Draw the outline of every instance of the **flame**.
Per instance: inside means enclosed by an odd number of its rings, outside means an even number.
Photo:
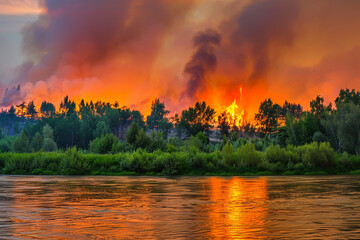
[[[229,106],[225,108],[225,110],[227,114],[227,121],[232,125],[239,127],[243,126],[244,122],[244,109],[241,109],[241,111],[237,110],[239,109],[239,107],[236,102],[237,101],[236,97],[233,102]],[[242,102],[243,95],[242,93],[242,89],[241,85],[239,89],[240,93],[240,102]]]

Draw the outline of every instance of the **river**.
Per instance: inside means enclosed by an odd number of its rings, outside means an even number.
[[[0,239],[351,239],[360,238],[360,176],[306,176],[252,177],[154,177],[82,176],[78,177],[60,176],[13,176],[1,175],[0,180]]]

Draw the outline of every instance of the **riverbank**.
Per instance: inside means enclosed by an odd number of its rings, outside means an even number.
[[[140,149],[136,151],[113,154],[91,154],[79,152],[75,147],[64,151],[47,153],[43,152],[31,153],[0,153],[0,171],[4,174],[49,175],[213,175],[217,176],[248,175],[305,175],[348,174],[360,174],[360,156],[352,155],[346,153],[336,154],[329,145],[325,143],[319,144],[315,143],[302,146],[282,148],[275,146],[270,146],[264,151],[256,151],[253,145],[246,145],[238,151],[233,150],[230,145],[222,150],[208,153],[193,149],[177,151],[157,151],[149,153]]]

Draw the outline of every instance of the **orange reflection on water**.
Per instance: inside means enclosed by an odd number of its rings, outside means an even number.
[[[2,201],[3,208],[8,210],[5,214],[0,212],[0,220],[5,219],[10,225],[6,232],[10,238],[20,239],[29,238],[52,239],[202,239],[261,239],[268,232],[264,226],[267,213],[267,180],[263,178],[242,179],[237,177],[231,178],[186,177],[174,178],[140,177],[19,177],[14,178],[2,177],[9,182],[0,183],[0,198],[2,192],[6,191],[9,197]],[[0,227],[0,237],[3,234]]]
[[[21,239],[30,237],[44,239],[89,239],[89,237],[97,239],[123,239],[133,235],[137,235],[137,232],[147,232],[147,239],[154,239],[151,220],[150,205],[153,203],[149,196],[150,187],[146,184],[140,185],[135,184],[128,186],[123,186],[118,189],[110,184],[103,186],[96,186],[97,182],[89,181],[89,185],[85,185],[74,183],[60,182],[52,184],[50,189],[46,184],[34,182],[27,183],[28,191],[22,187],[13,191],[14,199],[14,207],[17,213],[9,218],[15,223],[12,227],[12,236]]]
[[[210,190],[210,200],[212,201],[209,212],[209,222],[211,231],[209,233],[209,238],[224,239],[263,239],[266,235],[265,220],[267,213],[267,182],[266,178],[252,179],[235,178],[230,179],[216,178],[212,178],[209,180]]]

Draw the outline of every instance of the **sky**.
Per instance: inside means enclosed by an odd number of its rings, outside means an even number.
[[[203,99],[220,113],[236,99],[239,106],[238,111],[245,110],[245,117],[252,119],[261,101],[269,98],[278,103],[288,101],[301,104],[308,110],[310,100],[321,94],[327,103],[335,99],[341,88],[360,89],[360,1],[356,0],[154,0],[101,0],[0,0],[0,84],[1,106],[6,107],[26,101],[34,100],[38,105],[44,100],[59,104],[65,95],[79,102],[83,98],[88,101],[95,100],[115,102],[149,113],[152,99],[159,97],[173,114]],[[239,94],[242,87],[242,98]]]

